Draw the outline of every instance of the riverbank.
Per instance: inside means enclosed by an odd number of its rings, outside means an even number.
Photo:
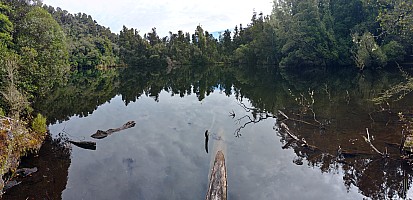
[[[20,120],[13,119],[8,117],[0,116],[0,172],[1,176],[0,181],[0,197],[3,193],[3,189],[8,180],[13,177],[14,173],[19,165],[21,157],[31,152],[37,152],[40,148],[46,136],[46,132],[33,131],[27,128],[28,127],[27,122]]]

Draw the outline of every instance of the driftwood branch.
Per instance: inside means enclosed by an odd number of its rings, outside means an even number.
[[[284,117],[288,120],[294,121],[305,124],[316,127],[320,127],[318,125],[314,124],[301,120],[288,117],[285,113],[280,110],[278,110],[278,113]]]
[[[281,122],[280,126],[285,132],[289,136],[296,142],[300,144],[302,147],[306,147],[312,150],[314,150],[319,149],[315,146],[311,145],[310,146],[304,138],[299,139],[299,137],[292,133],[289,128],[285,123]]]
[[[245,123],[235,130],[234,134],[236,137],[240,137],[241,135],[241,130],[245,128],[247,125],[251,124],[255,124],[263,120],[271,118],[275,118],[275,116],[265,111],[259,111],[258,113],[258,109],[254,108],[247,107],[244,103],[240,102],[238,103],[246,112],[251,113],[252,113],[252,116],[251,116],[247,114],[235,120],[235,121],[237,124],[241,124],[241,121],[246,120],[247,120]],[[229,116],[233,118],[235,117],[235,113],[236,112],[232,111]]]
[[[136,123],[133,121],[128,121],[128,122],[121,126],[121,127],[113,129],[109,129],[105,131],[99,130],[97,130],[97,132],[91,135],[91,137],[97,139],[101,139],[106,137],[116,132],[120,132],[119,131],[134,127]]]
[[[380,152],[372,143],[370,135],[368,128],[366,128],[366,133],[367,137],[363,136],[364,139],[376,153],[380,154],[383,157],[388,157],[387,152],[385,153]]]
[[[281,122],[280,126],[284,129],[287,134],[293,139],[297,141],[300,141],[298,137],[295,135],[291,133],[289,128],[285,123]]]
[[[247,112],[256,111],[256,108],[250,108],[246,106],[243,102],[239,102],[238,104]]]
[[[273,118],[273,116],[268,114],[267,113],[264,117],[262,116],[261,116],[257,119],[253,119],[248,115],[246,115],[236,120],[237,124],[240,124],[242,119],[248,118],[249,121],[245,122],[245,123],[235,130],[235,135],[236,137],[240,137],[241,136],[240,131],[245,128],[248,124],[255,124],[261,121],[269,118]]]

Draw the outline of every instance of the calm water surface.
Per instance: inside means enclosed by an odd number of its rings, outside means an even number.
[[[378,139],[378,148],[385,149],[383,140],[399,141],[400,124],[394,123],[392,116],[375,111],[376,107],[366,103],[366,99],[371,97],[384,87],[392,77],[373,81],[366,77],[343,81],[326,81],[306,82],[293,76],[275,75],[266,78],[261,75],[229,72],[215,68],[197,73],[188,71],[167,75],[188,78],[163,80],[155,73],[151,79],[128,72],[112,75],[95,75],[86,87],[82,79],[76,78],[72,85],[63,90],[67,96],[57,92],[45,106],[53,122],[49,127],[51,135],[56,139],[59,135],[77,141],[96,141],[97,150],[88,150],[71,145],[71,150],[65,151],[67,144],[40,152],[40,157],[23,161],[23,165],[37,165],[39,172],[5,194],[5,199],[48,198],[77,199],[205,199],[210,167],[217,149],[224,150],[227,166],[229,199],[358,199],[369,198],[373,199],[406,198],[413,196],[410,186],[412,181],[411,171],[405,169],[403,163],[379,160],[373,153],[367,156],[346,158],[335,157],[338,147],[353,151],[372,152],[362,139],[365,128],[369,126]],[[298,136],[306,139],[309,144],[319,147],[317,151],[311,151],[291,143],[285,133],[279,130],[282,119],[276,114],[279,109],[291,116],[296,116],[311,98],[309,88],[316,91],[314,97],[316,103],[310,107],[317,113],[317,120],[325,124],[325,128],[307,126],[285,121]],[[131,120],[136,121],[136,126],[113,134],[103,139],[96,139],[89,137],[98,130],[117,128]],[[205,147],[205,129],[211,133],[207,153]],[[299,118],[308,121],[313,120],[312,114]],[[51,110],[59,110],[58,114],[53,115]],[[129,76],[127,81],[116,81]],[[244,77],[260,77],[253,80]],[[302,101],[297,101],[297,97],[301,97]],[[235,112],[235,118],[229,114]],[[144,81],[148,86],[141,86]],[[248,123],[251,119],[256,123]]]
[[[162,91],[159,103],[148,97],[141,98],[136,102],[125,106],[120,96],[115,97],[100,107],[91,115],[85,118],[71,117],[68,121],[50,126],[51,133],[56,134],[64,130],[75,138],[88,139],[98,129],[104,130],[119,126],[129,120],[136,120],[136,127],[116,133],[97,142],[97,151],[90,151],[74,147],[72,153],[72,162],[69,169],[68,183],[62,195],[63,199],[203,199],[206,193],[210,164],[214,154],[207,154],[204,147],[204,132],[207,128],[213,135],[220,135],[224,141],[228,171],[229,199],[351,199],[360,198],[356,191],[347,192],[340,174],[322,174],[317,170],[304,166],[297,166],[292,161],[295,156],[293,152],[282,150],[277,132],[272,129],[276,120],[270,119],[242,130],[242,137],[234,137],[234,131],[240,126],[228,115],[232,110],[239,115],[246,114],[233,96],[229,97],[216,92],[200,102],[194,95],[183,98],[174,97]],[[212,150],[216,140],[212,140],[210,146]]]

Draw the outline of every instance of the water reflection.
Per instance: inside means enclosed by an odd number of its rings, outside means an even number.
[[[63,190],[65,190],[68,178],[68,170],[71,164],[70,153],[71,150],[62,144],[61,139],[57,139],[47,138],[44,145],[40,149],[38,157],[31,157],[22,159],[20,166],[21,168],[26,167],[32,168],[37,166],[38,172],[34,173],[27,177],[17,179],[23,183],[8,190],[3,196],[3,200],[8,200],[45,199],[61,199]]]
[[[99,107],[98,106],[108,101],[115,96],[118,89],[118,72],[115,70],[110,70],[102,71],[89,69],[91,70],[79,71],[74,72],[69,80],[68,84],[63,87],[57,88],[50,94],[46,95],[45,99],[39,99],[35,101],[34,109],[41,110],[47,117],[49,123],[54,123],[58,121],[63,121],[67,120],[72,116],[77,115],[75,116],[86,117]]]
[[[51,133],[58,133],[65,128],[72,136],[83,139],[99,129],[105,130],[134,119],[137,127],[126,132],[98,142],[96,152],[74,149],[69,174],[69,181],[63,194],[64,199],[96,198],[131,199],[198,199],[204,196],[206,189],[210,158],[208,143],[215,143],[218,132],[225,135],[226,153],[229,182],[229,197],[235,199],[308,199],[361,199],[360,195],[374,199],[397,198],[406,198],[411,187],[413,174],[411,164],[396,158],[384,159],[374,153],[362,137],[367,127],[375,138],[374,145],[381,150],[387,150],[392,155],[398,155],[398,148],[390,144],[400,143],[401,129],[397,116],[398,111],[412,109],[408,99],[380,107],[368,100],[399,80],[400,76],[394,73],[375,74],[367,71],[362,74],[355,71],[344,70],[332,72],[307,72],[299,75],[295,72],[275,71],[270,68],[214,66],[206,67],[183,66],[168,72],[162,69],[146,70],[135,68],[105,71],[90,71],[76,73],[67,86],[59,89],[35,107],[44,112],[52,124]],[[280,127],[281,122],[285,123],[298,138],[305,138],[305,143],[316,148],[309,148],[293,141]],[[296,120],[284,120],[279,111]],[[211,135],[203,134],[208,129]]]

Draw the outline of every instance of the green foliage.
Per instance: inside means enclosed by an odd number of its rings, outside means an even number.
[[[46,118],[39,113],[33,120],[32,125],[32,131],[33,131],[38,134],[45,134],[47,131]]]
[[[50,6],[44,6],[44,9],[46,9],[60,25],[65,33],[66,37],[66,43],[68,47],[69,55],[69,62],[72,67],[85,67],[89,68],[94,67],[100,67],[115,66],[119,64],[117,40],[116,34],[112,33],[109,28],[100,25],[89,15],[83,13],[71,14],[67,11],[59,8],[56,9]]]
[[[3,43],[10,44],[10,43],[12,39],[11,33],[13,29],[13,24],[9,19],[8,14],[9,14],[11,10],[10,7],[7,6],[0,2],[0,42]]]
[[[297,67],[301,66],[305,67],[308,66],[312,67],[317,66],[327,66],[337,59],[337,51],[335,48],[335,39],[331,27],[331,14],[327,10],[329,5],[328,2],[321,1],[307,0],[300,1],[286,0],[287,1],[275,2],[273,23],[275,27],[280,44],[282,56],[280,63],[280,67],[289,67],[293,66]],[[325,10],[321,9],[325,7]]]
[[[231,56],[234,50],[234,46],[232,42],[231,34],[230,30],[226,29],[222,35],[220,35],[219,42],[219,51],[220,51],[222,55],[221,56],[223,61],[229,61],[229,59]]]
[[[413,27],[413,1],[389,0],[368,0],[369,3],[377,4],[380,9],[379,11],[378,20],[382,28],[389,33],[397,35],[412,42],[411,40]]]
[[[262,12],[257,19],[257,13],[254,12],[252,17],[251,22],[245,29],[241,29],[237,34],[238,29],[234,34],[234,43],[237,43],[238,45],[235,49],[233,60],[235,62],[241,63],[258,64],[271,64],[275,63],[278,59],[278,54],[276,51],[276,34],[273,27],[270,24],[270,17],[264,17]]]
[[[69,71],[68,58],[68,53],[65,41],[64,33],[59,25],[45,9],[38,7],[33,7],[24,17],[21,23],[16,27],[18,30],[17,40],[17,45],[20,49],[19,52],[22,56],[22,66],[20,70],[21,76],[21,86],[27,91],[33,94],[45,95],[52,88],[56,85],[64,83],[65,79],[65,74]]]
[[[410,94],[413,90],[413,78],[411,77],[406,77],[406,81],[400,83],[395,85],[390,88],[386,90],[377,97],[376,97],[373,99],[372,99],[375,104],[381,104],[386,103],[390,101],[397,101],[403,99],[406,95]]]
[[[1,103],[6,104],[8,108],[8,113],[13,117],[18,118],[22,111],[27,107],[28,103],[27,99],[23,91],[17,87],[17,83],[19,80],[19,76],[18,71],[20,67],[20,56],[13,52],[7,49],[4,44],[0,44],[0,66],[2,66],[1,70],[2,78],[2,82],[4,83],[0,89]]]
[[[406,52],[403,45],[402,45],[398,42],[393,40],[386,44],[382,46],[383,53],[386,55],[388,63],[389,62],[398,62],[403,61],[406,54]]]
[[[150,52],[149,53],[150,44],[143,38],[139,35],[139,31],[133,28],[130,29],[125,26],[124,26],[120,33],[119,38],[120,54],[120,59],[126,64],[132,66],[138,66],[147,63],[148,61],[149,56]]]
[[[370,32],[365,32],[362,36],[357,33],[353,34],[353,40],[354,44],[353,51],[353,56],[356,66],[362,70],[367,66],[368,67],[381,67],[385,65],[387,60],[386,56],[382,51],[380,47],[377,44],[373,36]]]
[[[0,116],[5,116],[5,112],[0,106]]]
[[[171,32],[170,31],[169,37],[165,38],[164,41],[166,44],[166,48],[167,56],[174,61],[179,63],[182,64],[190,64],[190,58],[192,55],[194,50],[192,49],[194,48],[191,44],[191,37],[189,33],[185,33],[185,35],[182,31],[178,31],[177,35]]]

